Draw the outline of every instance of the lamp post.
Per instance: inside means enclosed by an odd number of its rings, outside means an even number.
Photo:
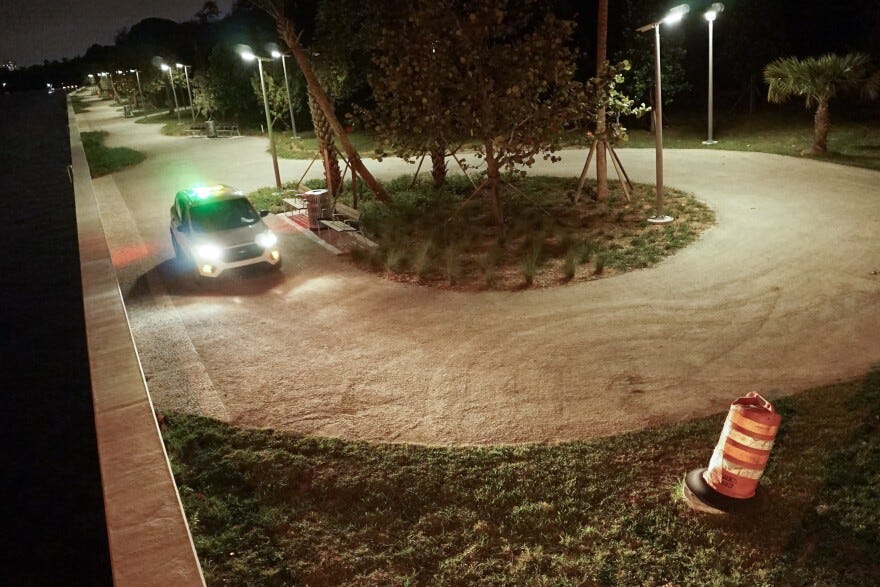
[[[193,66],[185,65],[180,63],[176,63],[176,67],[179,69],[183,69],[184,71],[189,102],[193,124],[195,121],[195,117],[194,108],[192,100],[192,96],[188,74],[188,68],[191,68]]]
[[[134,73],[136,76],[137,85],[143,111],[145,118],[146,116],[146,105],[145,100],[143,95],[141,83],[139,77],[139,70],[135,69],[130,69],[129,72]]]
[[[709,41],[708,90],[708,136],[707,140],[701,143],[705,145],[713,145],[718,143],[713,138],[713,72],[713,26],[718,14],[724,10],[724,5],[719,2],[714,2],[704,14],[704,18],[708,21],[709,30],[708,43]]]
[[[117,91],[116,90],[114,82],[113,83],[112,73],[108,72],[104,72],[104,76],[105,76],[109,79],[111,91],[114,97],[114,100],[118,101],[119,100]]]
[[[292,106],[292,102],[290,88],[286,66],[286,60],[285,62],[286,55],[274,49],[271,54],[274,59],[281,58],[284,75],[285,85],[286,91],[293,136],[295,138],[299,138],[298,135],[295,123],[294,114]]]
[[[660,56],[660,25],[665,23],[669,25],[679,22],[689,10],[688,4],[682,4],[671,9],[663,19],[651,23],[637,29],[638,32],[654,31],[655,67],[655,93],[654,104],[655,138],[656,195],[655,206],[655,215],[647,220],[650,224],[665,224],[673,221],[672,217],[666,215],[664,208],[662,127],[662,102]]]
[[[172,72],[172,68],[166,64],[162,63],[160,66],[163,71],[167,71],[169,76],[170,83],[174,101],[175,109],[179,124],[181,121],[180,112],[175,90]]]
[[[261,88],[263,97],[266,120],[274,171],[277,190],[282,188],[273,133],[263,72],[262,61],[271,61],[266,58],[259,57],[249,51],[243,51],[241,54],[242,59],[248,62],[256,60],[258,64]]]

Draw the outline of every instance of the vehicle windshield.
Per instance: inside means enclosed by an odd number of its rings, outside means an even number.
[[[198,232],[207,233],[233,229],[250,226],[258,222],[260,218],[259,215],[247,200],[243,198],[232,199],[202,204],[190,208],[190,219],[194,231]]]

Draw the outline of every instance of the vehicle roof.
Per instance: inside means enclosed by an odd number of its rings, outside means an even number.
[[[229,185],[221,184],[215,184],[217,185],[193,187],[183,191],[190,201],[192,206],[227,200],[240,199],[245,197],[242,191]]]

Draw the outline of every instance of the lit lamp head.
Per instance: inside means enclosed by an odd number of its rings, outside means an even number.
[[[184,67],[185,66],[181,63],[177,63],[176,62],[175,67],[179,69]]]
[[[256,55],[250,51],[242,51],[240,54],[243,60],[249,62],[253,61],[257,59]]]
[[[282,57],[282,53],[280,51],[276,50],[272,50],[271,53],[271,55],[273,59],[277,59]]]
[[[724,8],[723,4],[719,2],[715,2],[710,6],[704,14],[705,19],[710,22],[714,21],[719,13],[723,12]]]
[[[171,68],[168,65],[164,63],[163,62],[160,66],[161,70],[164,71],[170,71]]]
[[[663,19],[662,23],[669,25],[679,23],[690,10],[690,6],[686,4],[682,4],[672,8]]]

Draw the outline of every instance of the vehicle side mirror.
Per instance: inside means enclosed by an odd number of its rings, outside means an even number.
[[[259,213],[261,217],[265,217],[269,215],[271,213],[267,210],[261,210]]]

